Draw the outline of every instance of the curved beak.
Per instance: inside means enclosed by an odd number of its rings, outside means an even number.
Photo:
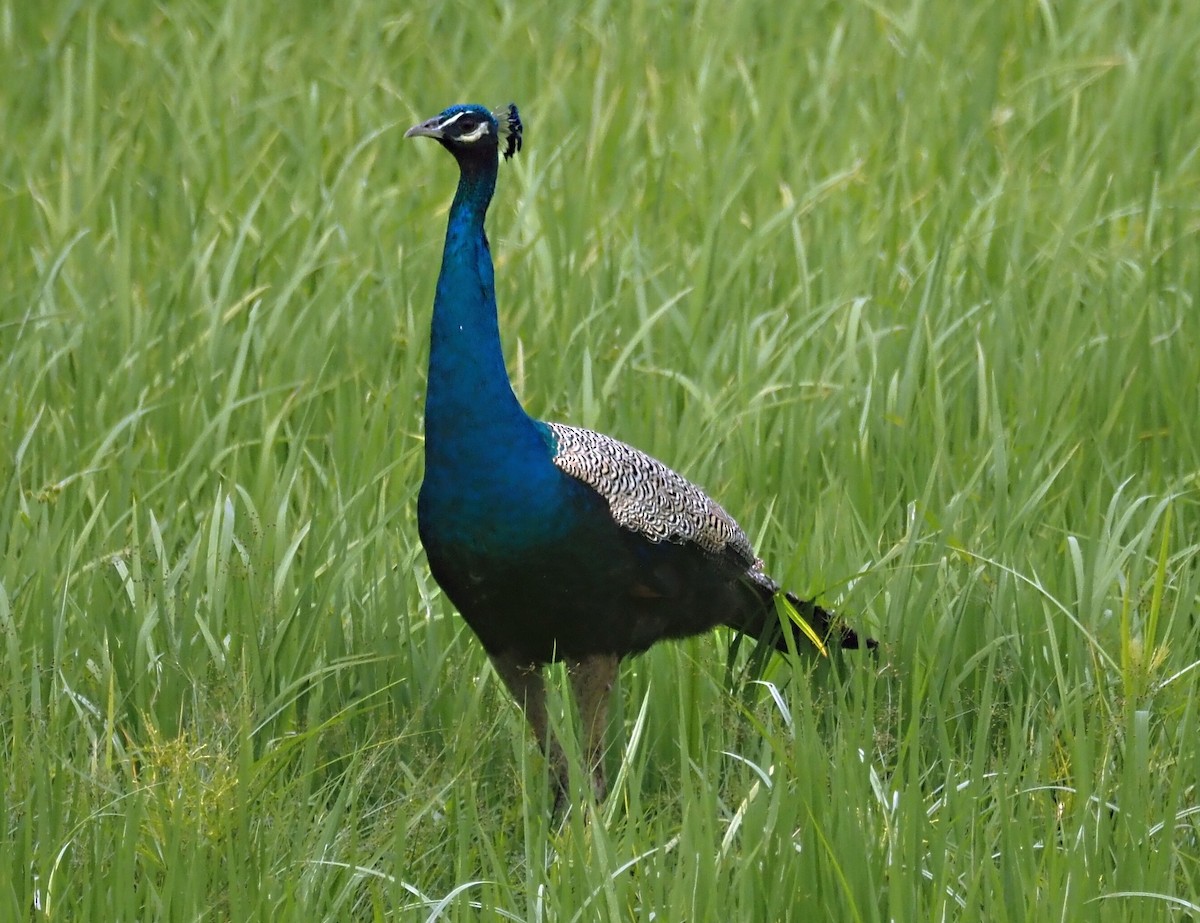
[[[441,122],[441,117],[437,116],[412,127],[405,132],[404,137],[407,138],[424,136],[437,139],[442,137]]]

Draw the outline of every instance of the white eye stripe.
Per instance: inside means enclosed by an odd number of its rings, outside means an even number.
[[[438,127],[439,130],[443,131],[453,124],[465,114],[465,110],[464,112],[458,112],[442,123]]]

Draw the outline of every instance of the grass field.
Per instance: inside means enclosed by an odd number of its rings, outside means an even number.
[[[1200,915],[1200,20],[1186,2],[1010,2],[597,2],[570,16],[546,0],[312,4],[181,2],[0,3],[0,854],[0,919],[119,920],[1056,920],[1151,921]],[[610,739],[611,799],[551,823],[543,761],[476,642],[430,579],[415,530],[428,321],[455,166],[433,143],[402,142],[403,129],[456,101],[514,102],[526,118],[526,151],[503,168],[489,223],[506,351],[517,391],[534,414],[595,427],[650,451],[706,487],[746,526],[773,574],[882,640],[880,657],[769,663],[762,683],[726,633],[658,648],[624,666]]]

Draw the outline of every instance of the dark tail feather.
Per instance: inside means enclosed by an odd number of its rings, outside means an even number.
[[[767,644],[786,654],[789,648],[789,640],[783,631],[791,632],[791,644],[796,651],[813,650],[813,643],[797,627],[789,622],[782,624],[774,603],[775,590],[773,584],[764,584],[754,587],[761,604],[741,613],[727,623],[736,630],[754,639],[761,644]],[[879,645],[873,638],[861,639],[855,631],[847,626],[835,615],[812,601],[802,599],[792,592],[785,592],[786,598],[828,646],[855,649],[861,648],[874,649]]]
[[[784,593],[787,599],[813,628],[818,636],[826,640],[827,644],[845,649],[858,649],[864,647],[872,650],[878,648],[878,642],[872,638],[860,639],[857,633],[843,623],[836,616],[810,600],[803,600],[791,591]],[[775,619],[776,635],[772,642],[776,648],[786,652],[787,648],[787,640],[779,629],[779,619]],[[805,644],[811,645],[794,626],[788,626],[794,636],[793,642],[797,650],[801,650]]]
[[[774,649],[786,653],[791,648],[799,653],[816,651],[810,638],[776,607],[776,594],[780,591],[772,580],[756,581],[756,603],[737,613],[727,624],[741,633],[731,639],[726,662],[726,682],[731,688],[741,686],[749,679],[761,679]],[[814,602],[801,599],[789,591],[784,597],[828,647],[876,649],[878,645],[874,638],[861,639],[856,632],[841,623],[839,618]],[[754,649],[740,667],[738,657],[743,635],[756,641]]]

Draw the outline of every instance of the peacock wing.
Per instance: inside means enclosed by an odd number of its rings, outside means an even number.
[[[546,423],[556,443],[553,462],[560,470],[593,488],[606,501],[614,522],[655,544],[664,542],[693,547],[715,557],[734,563],[748,571],[761,571],[761,566],[744,531],[726,511],[700,488],[651,456],[623,442],[587,429],[556,423]]]

